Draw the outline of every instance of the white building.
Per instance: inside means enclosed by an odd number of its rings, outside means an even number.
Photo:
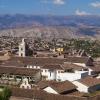
[[[69,63],[71,64],[64,65],[66,66],[62,65],[46,65],[41,68],[42,76],[45,76],[45,79],[48,80],[64,81],[69,80],[70,81],[74,81],[85,77],[88,76],[88,70],[85,68],[81,66],[76,65]]]
[[[81,79],[73,82],[73,84],[77,86],[78,87],[77,90],[81,92],[89,93],[90,92],[94,92],[98,90],[100,90],[100,79],[98,79],[90,77],[86,77],[83,79]]]
[[[28,58],[26,57],[24,58],[28,60],[25,63],[27,68],[40,69],[41,71],[42,77],[46,79],[47,80],[52,80],[63,81],[70,80],[68,81],[73,81],[84,78],[85,77],[89,75],[92,75],[90,74],[94,71],[89,67],[86,67],[89,65],[90,67],[93,63],[92,59],[87,57],[68,57],[65,59],[63,59],[63,64],[62,62],[62,64],[60,64],[59,65],[59,61],[62,60],[62,59],[57,59],[51,58],[52,59],[48,58],[45,58],[45,62],[44,59],[38,58]],[[24,39],[22,44],[25,44]],[[18,54],[23,55],[21,52]],[[56,61],[58,64],[55,64]],[[49,59],[49,64],[48,62]]]
[[[46,65],[41,68],[41,72],[43,77],[45,77],[46,80],[57,80],[57,76],[61,73],[64,72],[63,67],[62,69],[61,65],[59,65],[53,64],[55,65]]]
[[[64,65],[57,64],[59,65],[55,64],[49,64],[42,66],[37,65],[31,66],[33,65],[27,65],[27,68],[38,69],[42,70],[41,71],[41,72],[43,79],[49,80],[64,81],[69,80],[70,81],[74,81],[85,77],[88,76],[89,71],[88,70],[88,69],[78,65],[70,63],[64,63]]]
[[[25,39],[22,39],[22,43],[20,44],[19,45],[19,56],[21,57],[25,57],[26,55],[26,49],[25,45],[26,47],[25,43]]]
[[[66,80],[73,81],[84,78],[84,77],[88,76],[88,72],[86,71],[74,71],[76,72],[71,73],[73,72],[67,72],[61,73],[57,76],[57,80],[66,81]]]
[[[72,64],[74,63],[65,62],[63,66],[64,72],[63,73],[59,73],[59,75],[57,75],[57,80],[66,81],[66,80],[73,81],[83,78],[87,76],[88,76],[88,69],[78,65]]]
[[[20,88],[29,89],[31,89],[31,85],[29,83],[27,78],[24,78],[21,85],[20,84]]]
[[[90,57],[84,62],[86,63],[73,63],[79,66],[81,66],[88,69],[88,75],[90,75],[94,74],[94,70],[93,69],[94,65],[93,62],[94,62],[92,58]]]

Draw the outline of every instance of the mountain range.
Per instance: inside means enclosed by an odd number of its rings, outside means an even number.
[[[28,15],[20,14],[12,15],[6,14],[8,15],[0,15],[0,34],[4,34],[2,33],[6,30],[9,34],[8,30],[14,29],[13,34],[18,35],[18,34],[20,35],[22,34],[23,36],[23,33],[27,35],[27,31],[29,32],[31,36],[35,34],[36,33],[45,33],[43,34],[42,35],[46,34],[51,35],[49,34],[55,33],[59,35],[59,37],[62,36],[63,33],[64,37],[69,35],[70,37],[75,36],[96,36],[100,34],[100,16],[95,15],[81,16],[72,15],[68,16],[61,16],[45,15]],[[19,31],[20,29],[21,31],[20,33]],[[17,33],[18,30],[19,33]],[[30,32],[31,29],[31,34]]]

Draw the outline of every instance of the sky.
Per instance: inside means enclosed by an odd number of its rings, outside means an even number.
[[[0,0],[0,15],[3,14],[25,14],[40,15],[100,15],[100,0]]]

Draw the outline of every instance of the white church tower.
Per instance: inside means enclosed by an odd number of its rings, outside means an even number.
[[[19,44],[19,56],[21,57],[25,57],[26,55],[26,46],[25,39],[23,37],[22,42],[23,43]]]

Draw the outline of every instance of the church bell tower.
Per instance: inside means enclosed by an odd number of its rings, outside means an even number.
[[[21,57],[25,57],[26,55],[26,46],[25,39],[23,38],[21,43],[19,45],[19,56]]]

